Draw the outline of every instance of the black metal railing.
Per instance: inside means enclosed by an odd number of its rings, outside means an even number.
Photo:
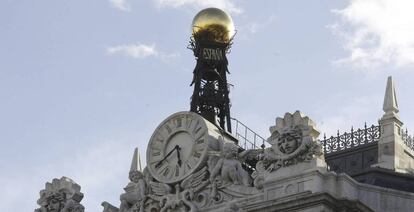
[[[407,128],[404,132],[402,129],[402,138],[405,145],[409,148],[414,151],[414,140],[413,136],[409,135]]]
[[[336,136],[332,136],[328,138],[324,135],[322,142],[325,154],[335,153],[353,148],[362,146],[378,142],[380,135],[380,125],[372,125],[371,127],[367,127],[366,122],[363,129],[354,130],[352,126],[351,132],[346,132],[340,135],[339,130]]]
[[[264,149],[265,147],[265,143],[266,139],[259,135],[244,124],[238,120],[234,118],[231,118],[233,128],[234,126],[235,128],[232,133],[238,140],[238,145],[242,148],[246,150],[249,149],[260,149],[258,148]]]

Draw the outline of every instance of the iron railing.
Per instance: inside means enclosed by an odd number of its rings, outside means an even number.
[[[259,135],[244,124],[238,120],[234,118],[231,118],[232,124],[232,126],[236,126],[232,133],[238,141],[238,145],[242,148],[246,150],[249,149],[260,149],[258,148],[264,149],[265,147],[265,143],[266,139]]]
[[[408,130],[406,129],[404,132],[402,129],[402,138],[405,145],[409,148],[414,151],[414,140],[413,136],[412,136],[408,134]]]
[[[322,142],[321,140],[325,154],[329,154],[336,153],[351,149],[357,147],[361,147],[369,144],[373,144],[378,142],[380,137],[380,125],[371,125],[369,128],[365,122],[364,128],[355,130],[352,127],[350,132],[346,132],[341,135],[338,131],[336,136],[332,136],[328,138],[324,135]],[[265,144],[266,139],[259,135],[251,129],[241,122],[235,118],[231,118],[232,124],[235,128],[232,133],[238,141],[238,145],[245,150],[250,149],[263,149],[266,147]],[[414,136],[409,135],[407,130],[402,130],[401,133],[404,144],[409,148],[414,151]]]
[[[363,129],[354,130],[352,126],[350,134],[346,132],[341,135],[338,131],[336,136],[332,136],[328,138],[324,134],[324,138],[322,141],[325,155],[326,154],[336,153],[356,147],[361,147],[373,143],[377,143],[380,137],[380,125],[372,125],[371,127],[367,127],[366,122]]]

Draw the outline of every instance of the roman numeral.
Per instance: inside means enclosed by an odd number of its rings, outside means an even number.
[[[152,153],[153,156],[156,157],[161,155],[161,151],[159,150],[154,150]]]
[[[203,144],[204,143],[204,139],[200,139],[196,141],[196,144]]]
[[[194,157],[200,158],[201,156],[202,155],[198,152],[194,152],[193,156],[194,154]]]
[[[166,178],[167,176],[170,172],[170,171],[169,167],[166,167],[163,172],[163,174]]]
[[[189,129],[190,129],[193,122],[193,121],[190,116],[187,116],[186,123],[186,128]]]
[[[175,126],[176,128],[180,128],[182,125],[182,117],[177,117],[174,121]]]
[[[166,124],[164,128],[167,130],[167,131],[169,135],[172,131],[171,127],[167,124]]]
[[[196,134],[203,128],[200,126],[199,125],[199,121],[198,121],[194,128],[193,133]]]
[[[157,141],[152,142],[150,146],[150,148],[154,151],[160,151],[161,147],[162,149],[162,145],[159,141],[155,140]]]
[[[159,172],[163,171],[166,167],[167,165],[168,167],[168,163],[167,160],[165,160],[157,167],[155,167],[159,169],[158,170]]]
[[[159,143],[163,143],[165,139],[164,138],[160,133],[157,133],[155,137],[155,141],[157,141],[153,143],[158,143],[153,145],[158,146],[157,144]]]
[[[178,165],[176,165],[175,170],[175,176],[178,177],[179,175],[180,169]]]
[[[192,167],[189,163],[188,161],[185,165],[184,172],[185,172],[192,169]]]

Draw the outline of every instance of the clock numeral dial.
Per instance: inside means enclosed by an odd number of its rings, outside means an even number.
[[[168,183],[175,183],[186,178],[198,168],[206,158],[208,147],[208,140],[207,135],[209,135],[207,126],[205,120],[197,114],[190,112],[181,112],[172,116],[159,125],[150,140],[147,151],[147,162],[150,173],[152,174],[154,178],[161,182]]]
[[[171,127],[167,124],[165,126],[165,130],[166,130],[169,135],[172,131]]]
[[[164,169],[163,174],[163,176],[165,177],[169,177],[168,176],[170,172],[170,168],[168,166]]]
[[[175,171],[175,177],[178,177],[180,174],[180,167],[177,165],[176,164]]]
[[[193,156],[197,158],[200,158],[201,157],[201,153],[197,152],[194,152]]]
[[[189,164],[188,160],[186,164],[185,162],[184,171],[185,172],[187,172],[192,169],[193,166]]]
[[[193,121],[193,119],[191,117],[187,116],[186,119],[186,129],[190,129],[192,125]]]
[[[182,123],[183,119],[180,117],[173,120],[173,121],[175,128],[181,128],[182,127]]]
[[[196,123],[198,124],[196,124],[194,129],[193,132],[193,133],[197,135],[201,130],[202,128],[199,124],[199,122]]]
[[[161,151],[159,150],[154,150],[152,153],[153,157],[157,157],[161,155]]]
[[[199,138],[196,142],[196,144],[204,144],[204,140],[202,137],[200,140]]]
[[[158,174],[160,174],[164,172],[168,167],[168,163],[166,161],[162,162],[158,167],[156,163],[155,166],[157,170]]]

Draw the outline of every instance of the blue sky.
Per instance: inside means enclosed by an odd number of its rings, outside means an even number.
[[[273,125],[276,117],[299,109],[317,123],[319,130],[330,135],[338,130],[347,131],[351,126],[362,127],[364,123],[375,124],[382,115],[382,104],[387,76],[392,75],[395,80],[401,119],[409,130],[414,130],[414,99],[412,93],[414,89],[414,17],[410,10],[414,5],[411,0],[294,0],[290,1],[206,0],[68,0],[64,1],[42,0],[2,0],[0,4],[0,133],[0,179],[3,191],[0,195],[0,211],[30,211],[37,207],[38,193],[47,181],[64,176],[70,177],[81,185],[85,196],[83,203],[88,211],[101,211],[100,202],[107,201],[119,206],[119,197],[128,181],[127,176],[134,147],[139,147],[145,164],[145,149],[152,132],[163,119],[174,112],[188,110],[192,91],[190,84],[195,61],[191,51],[187,49],[192,18],[201,9],[213,6],[229,11],[233,18],[237,32],[231,52],[228,56],[230,73],[229,80],[234,86],[231,91],[232,115],[265,137],[269,136],[268,127]]]

